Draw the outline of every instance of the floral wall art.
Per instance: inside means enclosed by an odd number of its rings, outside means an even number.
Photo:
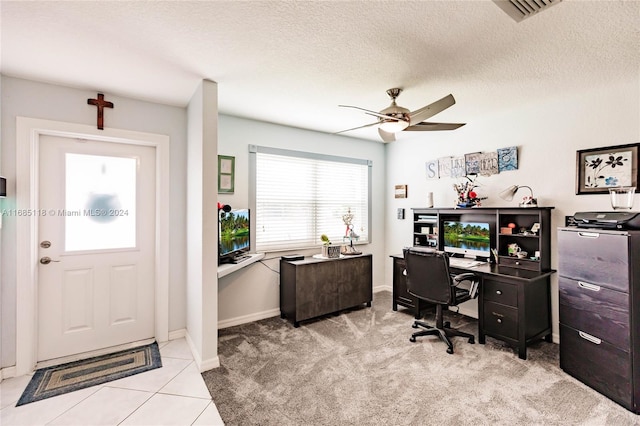
[[[635,186],[638,193],[638,148],[640,144],[630,144],[577,151],[577,159],[576,194],[608,193],[609,187],[628,186]]]

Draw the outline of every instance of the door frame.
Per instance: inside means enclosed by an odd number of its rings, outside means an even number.
[[[38,208],[38,184],[39,146],[41,136],[55,136],[72,138],[97,140],[107,142],[156,147],[156,218],[155,241],[155,337],[158,342],[168,341],[169,315],[169,147],[170,136],[109,128],[103,130],[87,125],[21,117],[16,117],[16,210],[27,212],[36,212]],[[38,256],[38,215],[30,214],[16,221],[17,242],[16,283],[16,376],[33,372],[37,362],[37,351],[38,331],[37,324],[38,306],[37,302],[38,292],[37,260]]]

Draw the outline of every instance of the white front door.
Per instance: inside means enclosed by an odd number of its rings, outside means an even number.
[[[38,209],[33,213],[38,215],[38,327],[37,362],[88,352],[154,337],[155,278],[156,147],[49,135],[42,135],[40,139],[38,167]]]

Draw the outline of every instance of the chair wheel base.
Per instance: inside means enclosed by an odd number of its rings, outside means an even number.
[[[418,328],[418,324],[414,323],[413,325],[412,323],[412,328]]]
[[[454,353],[453,348],[449,348],[445,351],[449,354],[453,354]]]
[[[470,344],[474,344],[475,342],[475,341],[474,337],[470,337],[468,340],[469,345]]]
[[[409,342],[416,342],[416,338],[412,336],[409,340],[411,341]]]

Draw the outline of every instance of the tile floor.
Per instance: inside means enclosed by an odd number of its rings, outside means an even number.
[[[184,338],[160,344],[160,350],[163,367],[136,375],[66,394],[17,407],[15,405],[32,376],[24,376],[6,379],[0,383],[0,426],[27,425],[77,425],[86,426],[109,425],[224,425],[224,424],[197,368],[187,344]]]

